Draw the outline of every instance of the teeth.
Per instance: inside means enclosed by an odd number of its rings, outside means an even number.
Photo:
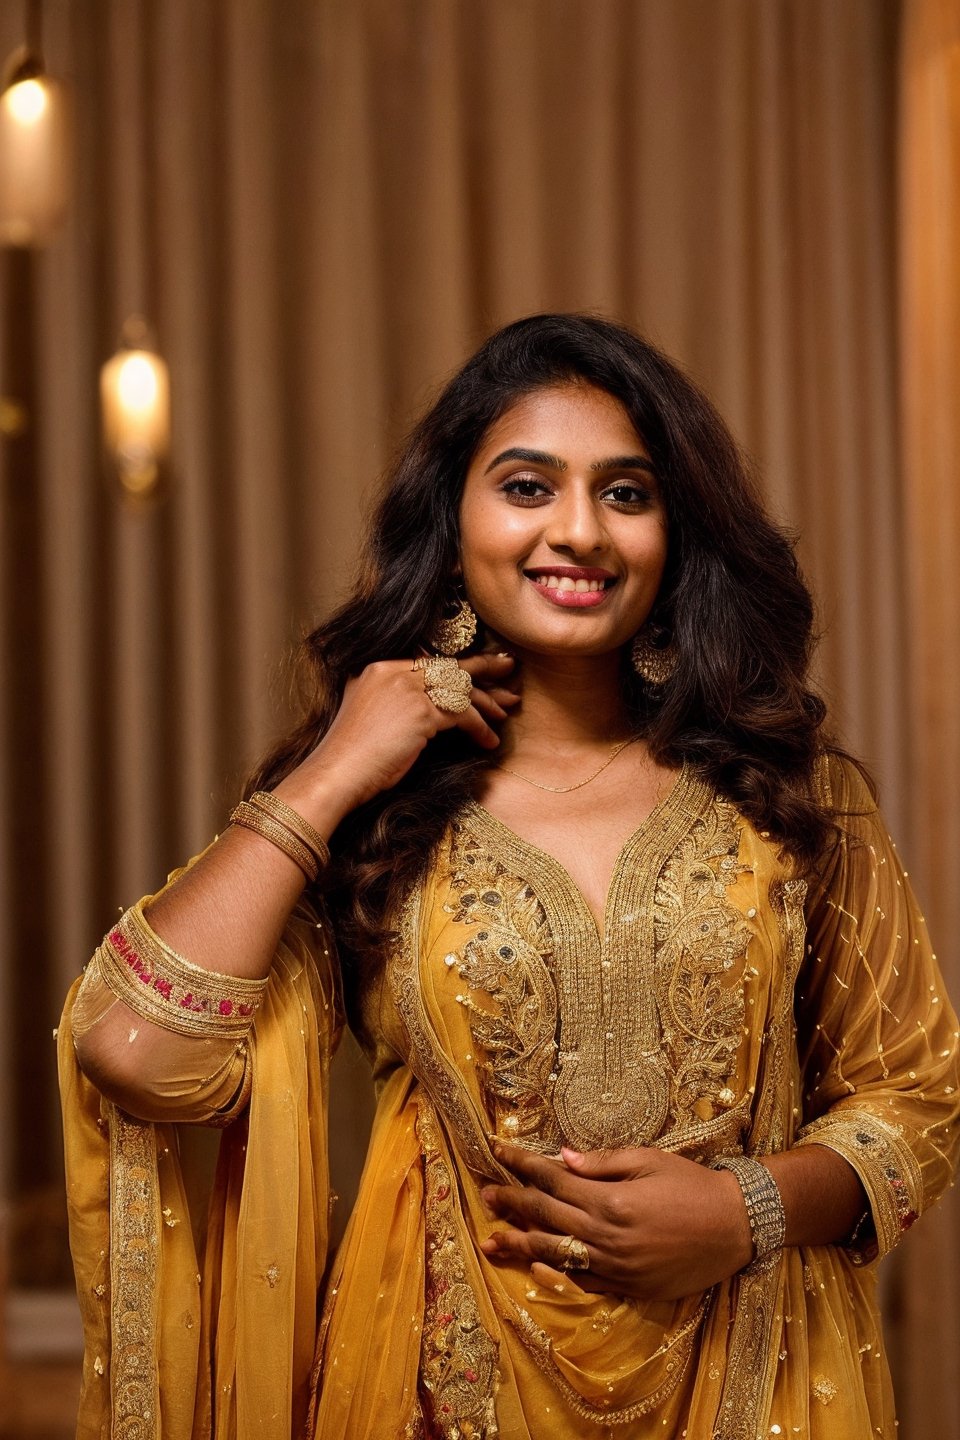
[[[602,580],[596,580],[574,579],[568,576],[547,575],[531,572],[530,579],[552,590],[572,591],[583,593],[600,591],[606,589],[606,582]]]

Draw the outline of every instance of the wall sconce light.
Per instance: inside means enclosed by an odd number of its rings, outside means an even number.
[[[67,208],[68,174],[68,106],[64,87],[46,75],[38,55],[21,49],[9,60],[0,97],[0,244],[19,247],[38,247],[48,243],[63,219]]]
[[[168,451],[170,426],[169,374],[167,365],[153,347],[148,325],[140,316],[129,318],[123,328],[119,349],[101,368],[100,383],[103,440],[109,463],[126,495],[139,500],[155,494],[160,480],[162,463]]]

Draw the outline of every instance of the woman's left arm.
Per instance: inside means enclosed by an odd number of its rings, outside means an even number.
[[[844,814],[845,833],[810,900],[807,958],[797,988],[798,1043],[803,1087],[803,1123],[793,1149],[762,1158],[780,1190],[786,1220],[785,1245],[852,1244],[853,1259],[863,1262],[885,1252],[946,1187],[956,1164],[958,1140],[958,1028],[916,901],[867,788],[853,765],[830,760],[831,801]],[[571,1234],[587,1244],[591,1269],[575,1277],[582,1287],[662,1300],[695,1293],[743,1268],[754,1255],[742,1192],[735,1177],[653,1148],[580,1156],[566,1150],[558,1162],[507,1145],[497,1152],[525,1187],[487,1186],[483,1195],[492,1212],[518,1227],[483,1242],[487,1254],[558,1265],[557,1235]]]

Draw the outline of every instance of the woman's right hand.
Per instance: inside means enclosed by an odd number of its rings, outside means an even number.
[[[340,709],[326,734],[311,754],[276,789],[276,793],[306,815],[321,805],[329,832],[350,811],[401,780],[432,738],[441,731],[460,727],[481,749],[495,749],[500,740],[494,726],[505,720],[520,697],[508,684],[516,661],[508,654],[479,654],[458,662],[473,681],[470,707],[458,714],[439,709],[426,693],[424,670],[413,668],[413,660],[375,661],[347,683]]]

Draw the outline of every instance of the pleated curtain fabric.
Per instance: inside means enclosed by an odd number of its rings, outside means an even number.
[[[0,926],[3,934],[3,1168],[16,1215],[59,1183],[51,1030],[60,997],[117,909],[144,893],[220,828],[243,775],[289,714],[289,647],[348,585],[361,515],[395,444],[442,380],[493,327],[543,309],[598,310],[631,322],[685,364],[715,399],[757,464],[775,512],[802,533],[801,556],[821,601],[821,679],[844,737],[877,771],[891,828],[916,857],[913,876],[945,941],[958,930],[956,783],[956,674],[942,655],[960,600],[950,537],[956,537],[956,438],[946,360],[956,360],[956,241],[942,348],[927,352],[923,306],[943,311],[940,272],[910,292],[909,275],[924,272],[921,232],[940,179],[910,179],[932,142],[957,194],[955,147],[944,160],[941,111],[897,110],[926,34],[909,0],[348,0],[49,0],[44,12],[48,68],[70,80],[75,110],[74,193],[68,226],[44,255],[1,257],[3,392],[29,401],[30,426],[0,443],[0,556],[4,577]],[[122,501],[98,452],[97,373],[131,311],[149,316],[172,374],[173,449],[163,502],[137,508]],[[917,1303],[960,1231],[951,1203],[891,1266],[891,1348],[898,1366],[905,1433],[960,1438],[942,1352],[960,1312],[942,1268],[936,1321],[918,1344]],[[348,1186],[360,1160],[364,1074],[348,1062],[332,1142]],[[20,41],[16,6],[0,7],[0,52]],[[929,406],[938,414],[936,463],[927,464]],[[959,989],[955,956],[943,965]]]
[[[915,0],[904,8],[900,53],[898,242],[901,410],[901,475],[907,579],[905,614],[907,627],[903,674],[909,700],[908,830],[912,870],[925,901],[931,933],[944,950],[944,970],[956,996],[960,981],[960,745],[960,501],[960,185],[960,7],[952,0]],[[941,1369],[931,1376],[927,1358],[960,1354],[960,1307],[956,1294],[960,1269],[960,1213],[955,1194],[917,1233],[917,1244],[898,1266],[899,1293],[892,1294],[904,1434],[960,1434],[960,1392]]]

